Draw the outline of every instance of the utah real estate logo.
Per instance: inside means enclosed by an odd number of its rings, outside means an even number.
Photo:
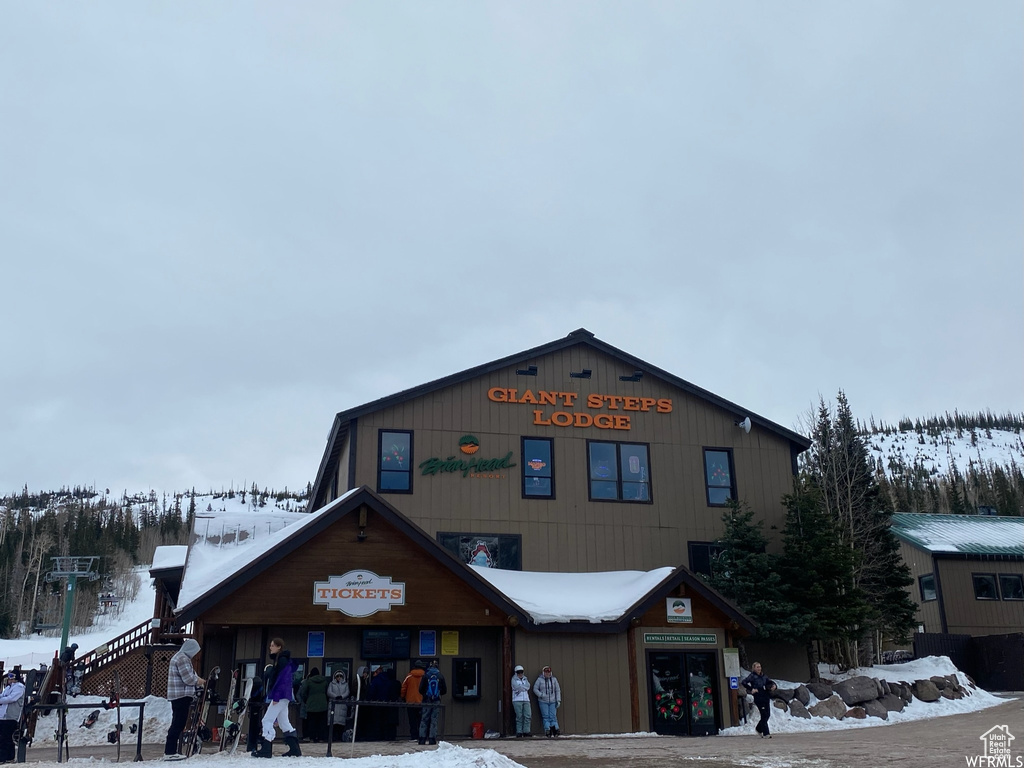
[[[1015,738],[1010,732],[1007,725],[999,725],[991,728],[979,737],[983,744],[983,754],[966,756],[967,765],[972,768],[1024,768],[1024,756],[1018,754],[1014,757],[1011,753],[1011,744]]]

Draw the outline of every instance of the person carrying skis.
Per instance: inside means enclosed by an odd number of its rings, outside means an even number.
[[[0,695],[0,763],[13,762],[16,757],[14,737],[22,712],[26,689],[19,672],[11,671],[5,677],[4,683],[5,687]]]
[[[171,704],[172,718],[165,742],[164,760],[182,760],[186,758],[179,750],[179,741],[186,724],[196,687],[205,685],[206,681],[196,673],[193,667],[193,658],[200,652],[200,645],[194,638],[188,638],[184,642],[180,650],[172,656],[168,670],[167,697]]]
[[[289,721],[288,708],[293,698],[293,676],[296,668],[289,651],[284,648],[284,642],[280,637],[270,640],[269,649],[270,664],[265,671],[264,684],[266,707],[262,722],[262,736],[258,748],[251,753],[253,757],[272,758],[272,745],[275,738],[275,721],[281,729],[284,740],[289,748],[282,756],[301,756],[297,734]]]

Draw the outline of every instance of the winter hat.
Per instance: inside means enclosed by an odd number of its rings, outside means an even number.
[[[380,665],[371,665],[371,672],[376,672],[380,669]]]
[[[525,671],[523,666],[521,665],[516,665],[514,669],[515,672],[520,672]]]
[[[189,638],[184,641],[181,649],[189,658],[193,658],[200,650],[200,646],[197,640]]]

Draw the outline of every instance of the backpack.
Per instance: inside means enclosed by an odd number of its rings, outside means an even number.
[[[430,668],[426,674],[427,679],[424,699],[430,701],[436,701],[440,699],[440,672],[435,668]]]

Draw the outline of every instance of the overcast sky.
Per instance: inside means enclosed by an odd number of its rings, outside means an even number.
[[[792,429],[817,401],[845,390],[856,417],[889,420],[952,411],[1024,412],[1024,7],[1018,0],[841,2],[235,2],[24,2],[0,5],[0,493],[86,484],[119,490],[302,486],[314,477],[336,412],[587,328],[600,339]]]

